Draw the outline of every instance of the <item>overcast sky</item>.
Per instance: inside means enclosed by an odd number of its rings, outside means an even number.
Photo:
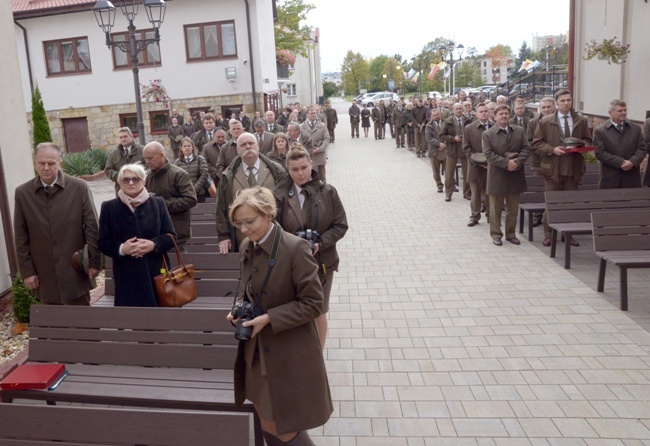
[[[510,45],[515,55],[524,40],[531,46],[533,35],[546,35],[567,34],[569,27],[569,0],[549,0],[541,1],[519,0],[455,0],[451,1],[439,0],[304,0],[317,6],[309,15],[307,23],[311,26],[320,28],[321,72],[338,71],[348,50],[359,52],[367,59],[383,54],[389,56],[399,54],[408,59],[421,52],[424,45],[439,36],[451,39],[467,48],[474,47],[481,53],[496,44]]]

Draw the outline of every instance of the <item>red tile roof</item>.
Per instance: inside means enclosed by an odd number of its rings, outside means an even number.
[[[20,17],[41,16],[89,9],[90,10],[95,3],[95,0],[11,0],[13,12],[15,17]]]

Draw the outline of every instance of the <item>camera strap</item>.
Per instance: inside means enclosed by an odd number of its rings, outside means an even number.
[[[260,290],[258,293],[253,293],[252,295],[255,305],[258,305],[259,300],[264,291],[270,277],[273,267],[276,265],[280,242],[281,241],[282,233],[284,232],[280,225],[276,222],[275,224],[276,230],[271,250],[271,254],[268,263],[268,269]]]

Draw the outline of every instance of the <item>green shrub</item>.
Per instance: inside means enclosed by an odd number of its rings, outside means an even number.
[[[98,165],[102,167],[97,171],[103,170],[106,164],[109,155],[107,151],[99,149],[92,149],[89,151],[84,153]]]
[[[94,160],[92,155],[87,155],[91,152],[76,152],[67,154],[63,159],[62,168],[66,174],[77,177],[84,175],[91,175],[103,169],[105,165],[105,162],[101,165]]]
[[[33,129],[34,149],[40,142],[51,142],[52,140],[49,124],[44,107],[40,90],[36,85],[32,95],[32,115]]]
[[[587,152],[585,153],[584,154],[585,162],[590,164],[594,164],[598,162],[593,152]]]
[[[34,298],[30,290],[28,289],[20,275],[17,275],[12,281],[13,311],[18,322],[23,323],[28,323],[30,318],[30,308],[32,304],[39,304],[38,300]]]

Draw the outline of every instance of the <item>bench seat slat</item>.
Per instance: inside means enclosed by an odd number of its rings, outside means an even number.
[[[182,332],[178,331],[170,332],[112,329],[114,330],[80,329],[70,330],[64,328],[30,327],[30,337],[40,339],[50,339],[84,341],[142,342],[152,343],[171,344],[202,345],[234,345],[238,342],[234,337],[232,331],[223,333],[211,332],[198,333],[194,332]]]
[[[32,360],[71,363],[130,365],[157,367],[204,368],[210,369],[233,368],[236,353],[236,345],[219,346],[219,355],[215,354],[214,346],[171,345],[151,344],[138,344],[106,342],[65,341],[30,339],[29,348],[29,358]]]
[[[247,446],[249,440],[248,433],[249,416],[243,414],[121,409],[22,405],[2,405],[0,407],[0,417],[3,421],[3,428],[0,435],[2,445],[25,444],[33,445],[40,444],[54,445],[69,444],[102,444],[106,445],[129,444],[145,444],[153,446],[169,446],[182,445],[204,446],[215,444],[217,438],[225,440],[228,445]],[[25,439],[27,443],[9,439],[11,437]],[[25,420],[29,420],[29,428],[25,429]],[[70,427],[74,419],[74,428]],[[168,429],[163,426],[174,426]]]

